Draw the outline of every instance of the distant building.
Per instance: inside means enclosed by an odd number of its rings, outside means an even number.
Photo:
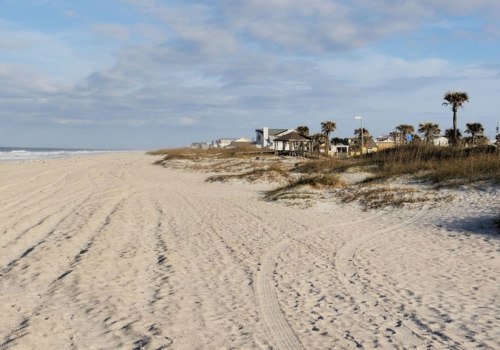
[[[349,145],[339,144],[332,144],[330,147],[329,155],[340,156],[346,156],[346,158],[349,154]]]
[[[227,147],[233,142],[237,139],[234,138],[218,138],[214,143],[214,147],[219,148],[223,148]]]
[[[197,149],[206,149],[210,148],[210,143],[206,142],[193,142],[192,144],[191,142],[190,148]]]
[[[279,153],[279,154],[292,155],[292,156],[301,155],[312,152],[312,140],[308,137],[304,136],[293,130],[289,132],[284,132],[274,139],[273,144],[273,149]]]
[[[231,142],[229,146],[230,147],[247,147],[252,145],[252,140],[249,139],[245,137],[241,137],[243,138],[236,139]]]
[[[380,136],[382,137],[378,137],[375,141],[378,150],[381,150],[394,147],[396,146],[396,143],[393,137],[389,136]]]
[[[438,146],[447,147],[449,146],[449,142],[448,138],[447,138],[443,136],[436,136],[438,137],[434,137],[433,142],[432,140],[434,146]]]
[[[379,150],[377,144],[372,138],[368,138],[368,140],[364,141],[365,143],[365,147],[363,147],[363,153],[371,153],[376,152]]]
[[[257,147],[268,148],[272,148],[274,139],[280,136],[282,136],[282,133],[289,131],[295,131],[292,129],[277,129],[265,127],[264,128],[255,130],[256,134],[256,145]]]

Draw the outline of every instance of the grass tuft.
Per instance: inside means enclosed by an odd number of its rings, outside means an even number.
[[[266,167],[262,167],[256,168],[246,172],[238,174],[227,174],[215,175],[211,176],[206,179],[207,182],[227,182],[233,180],[245,180],[251,182],[255,182],[260,180],[269,181],[282,181],[289,177],[289,172],[278,164],[271,164]]]
[[[284,194],[298,188],[305,187],[311,187],[315,189],[326,188],[330,188],[341,187],[345,185],[340,179],[339,175],[329,174],[320,174],[322,175],[307,176],[303,176],[297,179],[291,181],[287,184],[276,189],[267,192],[265,196],[268,199],[275,200]]]

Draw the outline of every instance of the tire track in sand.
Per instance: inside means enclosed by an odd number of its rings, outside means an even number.
[[[355,300],[358,305],[362,305],[370,309],[372,315],[375,313],[382,320],[381,324],[388,324],[393,319],[393,315],[375,298],[366,293],[359,291],[359,282],[357,276],[357,271],[353,262],[356,252],[361,245],[383,234],[405,226],[417,220],[425,214],[425,208],[415,215],[394,225],[390,226],[364,234],[344,243],[337,253],[336,258],[336,263],[339,279],[349,293]],[[392,330],[389,326],[385,328],[392,333],[391,337],[395,339],[406,348],[414,348],[425,347],[425,343],[421,337],[406,324],[402,320],[398,320],[395,327],[397,331]],[[366,315],[366,311],[359,311],[368,318],[372,316]]]
[[[81,261],[83,257],[89,250],[95,240],[109,224],[112,216],[118,209],[124,199],[120,198],[118,201],[103,213],[103,218],[98,221],[96,229],[87,242],[83,249],[79,249],[78,253],[74,256],[67,266],[63,268],[64,272],[60,273],[56,272],[49,283],[45,286],[45,290],[41,291],[40,299],[36,305],[23,315],[22,320],[5,335],[3,341],[0,339],[0,350],[8,349],[11,346],[15,345],[16,341],[28,335],[31,320],[45,307],[45,303],[53,294],[65,277],[67,277]]]
[[[256,297],[258,301],[260,313],[275,346],[279,349],[283,350],[304,349],[293,330],[287,321],[280,306],[273,278],[277,263],[277,259],[284,251],[288,249],[292,242],[292,239],[285,239],[274,246],[264,254],[261,263],[261,268],[256,277],[255,286]],[[372,216],[352,222],[342,224],[334,224],[316,228],[306,232],[301,238],[329,229],[358,223],[363,221],[370,220],[382,214],[382,211]]]

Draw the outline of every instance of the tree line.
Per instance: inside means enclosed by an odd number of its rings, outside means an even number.
[[[453,113],[453,127],[444,131],[444,136],[448,139],[450,144],[456,146],[464,145],[473,146],[485,144],[489,141],[484,135],[484,126],[480,123],[466,123],[465,133],[470,134],[470,137],[463,138],[460,130],[457,126],[458,110],[464,107],[465,103],[469,102],[469,96],[467,92],[449,91],[442,96],[444,100],[443,105],[450,106]],[[415,132],[415,128],[409,124],[401,124],[395,127],[394,131],[390,134],[397,145],[403,145],[413,143],[425,142],[431,144],[436,137],[441,134],[441,130],[438,124],[431,122],[424,122],[419,124],[417,131],[420,135]],[[347,139],[334,138],[330,140],[330,134],[334,132],[337,126],[334,121],[325,121],[321,123],[321,132],[309,136],[309,128],[302,124],[295,129],[301,135],[311,138],[315,149],[319,151],[320,144],[325,143],[325,150],[330,149],[330,142],[342,144],[347,144]],[[359,147],[363,138],[363,147],[365,147],[368,141],[373,139],[369,132],[366,128],[358,128],[354,130],[355,139],[354,142],[355,147]]]

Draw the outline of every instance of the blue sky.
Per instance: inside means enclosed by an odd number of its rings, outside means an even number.
[[[308,125],[313,132],[319,130],[320,121],[331,120],[338,124],[333,136],[349,137],[360,122],[352,117],[362,114],[366,128],[375,136],[389,133],[400,123],[415,125],[429,121],[438,123],[443,130],[452,126],[452,112],[442,104],[442,96],[448,90],[467,91],[472,99],[459,113],[459,127],[463,130],[466,122],[482,122],[488,136],[493,137],[500,115],[495,106],[500,94],[500,2],[496,0],[407,0],[245,0],[192,1],[140,0],[2,0],[0,15],[0,146],[79,147],[139,149],[180,146],[191,142],[226,137],[254,137],[254,129],[265,126],[282,128]]]

